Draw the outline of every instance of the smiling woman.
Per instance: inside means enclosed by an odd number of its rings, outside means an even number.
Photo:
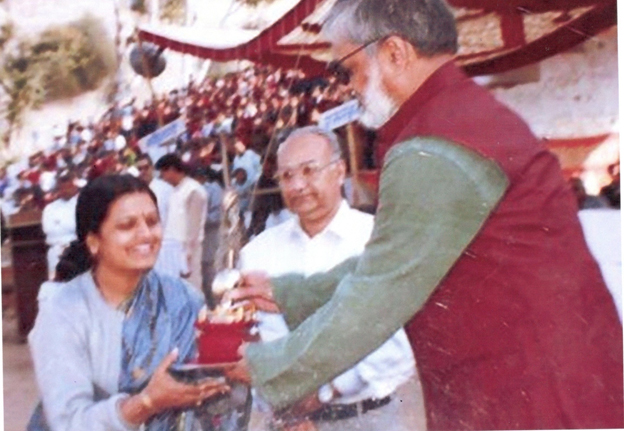
[[[155,196],[144,182],[129,175],[112,175],[97,178],[88,184],[79,195],[76,210],[77,239],[64,253],[57,269],[57,281],[63,282],[57,293],[40,302],[40,309],[35,326],[29,337],[37,381],[42,401],[37,408],[27,430],[132,430],[145,423],[147,430],[167,430],[179,424],[182,413],[192,423],[208,419],[202,415],[205,400],[227,390],[227,386],[218,379],[205,380],[195,384],[185,384],[174,379],[167,369],[196,359],[193,325],[203,301],[190,286],[181,280],[161,275],[152,270],[160,248],[162,233]]]

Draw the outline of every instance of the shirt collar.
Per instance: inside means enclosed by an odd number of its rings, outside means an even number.
[[[349,231],[351,230],[352,226],[350,226],[348,215],[350,208],[347,202],[342,198],[338,210],[331,221],[322,231],[317,234],[314,238],[329,235],[333,235],[339,238],[344,238]],[[297,215],[290,220],[292,224],[293,235],[310,240],[311,239],[308,235],[302,228]]]
[[[185,177],[174,187],[179,190],[186,186],[186,185],[190,180],[191,179],[187,176],[183,176]]]

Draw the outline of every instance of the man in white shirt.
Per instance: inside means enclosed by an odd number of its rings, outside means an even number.
[[[149,185],[150,188],[157,198],[157,204],[162,226],[165,226],[168,213],[169,203],[170,198],[173,188],[170,184],[154,175],[154,169],[151,157],[148,154],[144,153],[137,157],[135,166],[139,173],[139,178]]]
[[[207,194],[204,188],[198,182],[187,175],[187,168],[179,157],[174,154],[167,154],[159,159],[155,166],[160,172],[161,178],[174,187],[169,202],[168,213],[163,235],[163,245],[167,242],[178,245],[178,252],[168,255],[163,247],[158,259],[175,260],[179,265],[179,275],[189,279],[187,280],[200,291],[202,291],[202,276],[201,267],[202,245],[207,208]]]
[[[76,217],[75,213],[77,200],[78,188],[75,184],[75,176],[67,171],[62,171],[56,181],[57,187],[58,198],[45,207],[42,214],[42,228],[46,236],[46,242],[49,247],[47,255],[48,265],[48,273],[50,279],[54,279],[55,269],[61,254],[71,241],[76,240]]]
[[[278,168],[276,176],[286,205],[296,216],[275,227],[265,230],[241,250],[240,266],[243,271],[262,270],[273,276],[294,272],[308,276],[314,273],[327,270],[347,259],[360,254],[369,238],[373,227],[373,217],[350,208],[340,194],[346,169],[336,136],[315,126],[310,126],[293,132],[278,150]],[[324,385],[312,396],[303,401],[283,417],[286,422],[294,421],[293,426],[316,426],[298,429],[377,431],[381,430],[412,431],[425,428],[422,400],[404,398],[396,394],[397,387],[406,384],[420,386],[415,375],[415,361],[407,338],[402,328],[376,350],[353,367]],[[281,314],[259,313],[259,330],[263,341],[273,341],[286,335],[289,330]],[[379,291],[378,301],[383,301],[383,291]],[[418,389],[405,392],[421,393]]]

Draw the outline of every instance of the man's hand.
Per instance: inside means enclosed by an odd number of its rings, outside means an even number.
[[[316,431],[317,429],[316,425],[311,421],[307,419],[305,419],[301,421],[294,424],[284,425],[282,429],[282,431]]]
[[[279,313],[280,311],[278,306],[273,299],[273,289],[269,277],[265,272],[253,271],[241,274],[241,279],[237,288],[227,292],[224,297],[225,300],[231,300],[232,302],[247,301],[253,304],[257,310],[273,313]]]
[[[319,399],[316,391],[310,395],[300,401],[289,408],[287,412],[292,416],[297,417],[304,417],[310,414],[323,407],[323,403]]]
[[[246,362],[244,354],[245,354],[246,342],[239,347],[238,352],[242,358],[234,364],[226,366],[223,370],[228,380],[244,383],[244,384],[251,385],[251,376],[249,372],[248,366]]]
[[[274,427],[281,431],[314,431],[317,429],[313,421],[308,418],[308,415],[323,407],[323,404],[319,401],[316,391],[313,394],[305,398],[296,404],[277,413],[274,419]]]

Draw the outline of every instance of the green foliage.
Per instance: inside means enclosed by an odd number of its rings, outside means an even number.
[[[182,24],[185,22],[186,8],[185,0],[165,0],[165,1],[161,8],[160,14],[160,18],[165,21],[173,23]]]
[[[98,20],[88,16],[67,26],[51,28],[40,35],[39,39],[31,44],[32,59],[33,63],[46,69],[44,86],[46,93],[46,100],[53,100],[61,98],[75,96],[83,92],[97,88],[104,78],[115,70],[116,64],[114,48],[111,40],[107,41],[106,34]]]
[[[132,1],[131,2],[130,9],[138,13],[143,14],[147,13],[147,7],[145,1],[146,0],[134,0]]]
[[[1,26],[0,27],[0,49],[3,49],[7,42],[13,37],[14,31],[14,27],[12,23],[8,22]],[[0,0],[1,3],[2,0]]]
[[[53,27],[34,37],[16,41],[11,26],[0,29],[0,87],[4,93],[1,108],[1,113],[9,127],[4,137],[7,142],[13,129],[21,127],[22,117],[27,110],[39,107],[44,102],[74,96],[98,87],[103,80],[117,68],[113,42],[107,35],[101,23],[91,16],[86,16],[81,19],[68,25]]]
[[[9,52],[3,55],[0,71],[0,85],[4,93],[2,108],[2,115],[8,126],[3,136],[3,140],[7,144],[14,129],[21,127],[23,115],[27,109],[39,107],[44,100],[43,71],[37,67],[32,67],[32,63],[28,59],[30,48],[26,43],[20,43]]]

